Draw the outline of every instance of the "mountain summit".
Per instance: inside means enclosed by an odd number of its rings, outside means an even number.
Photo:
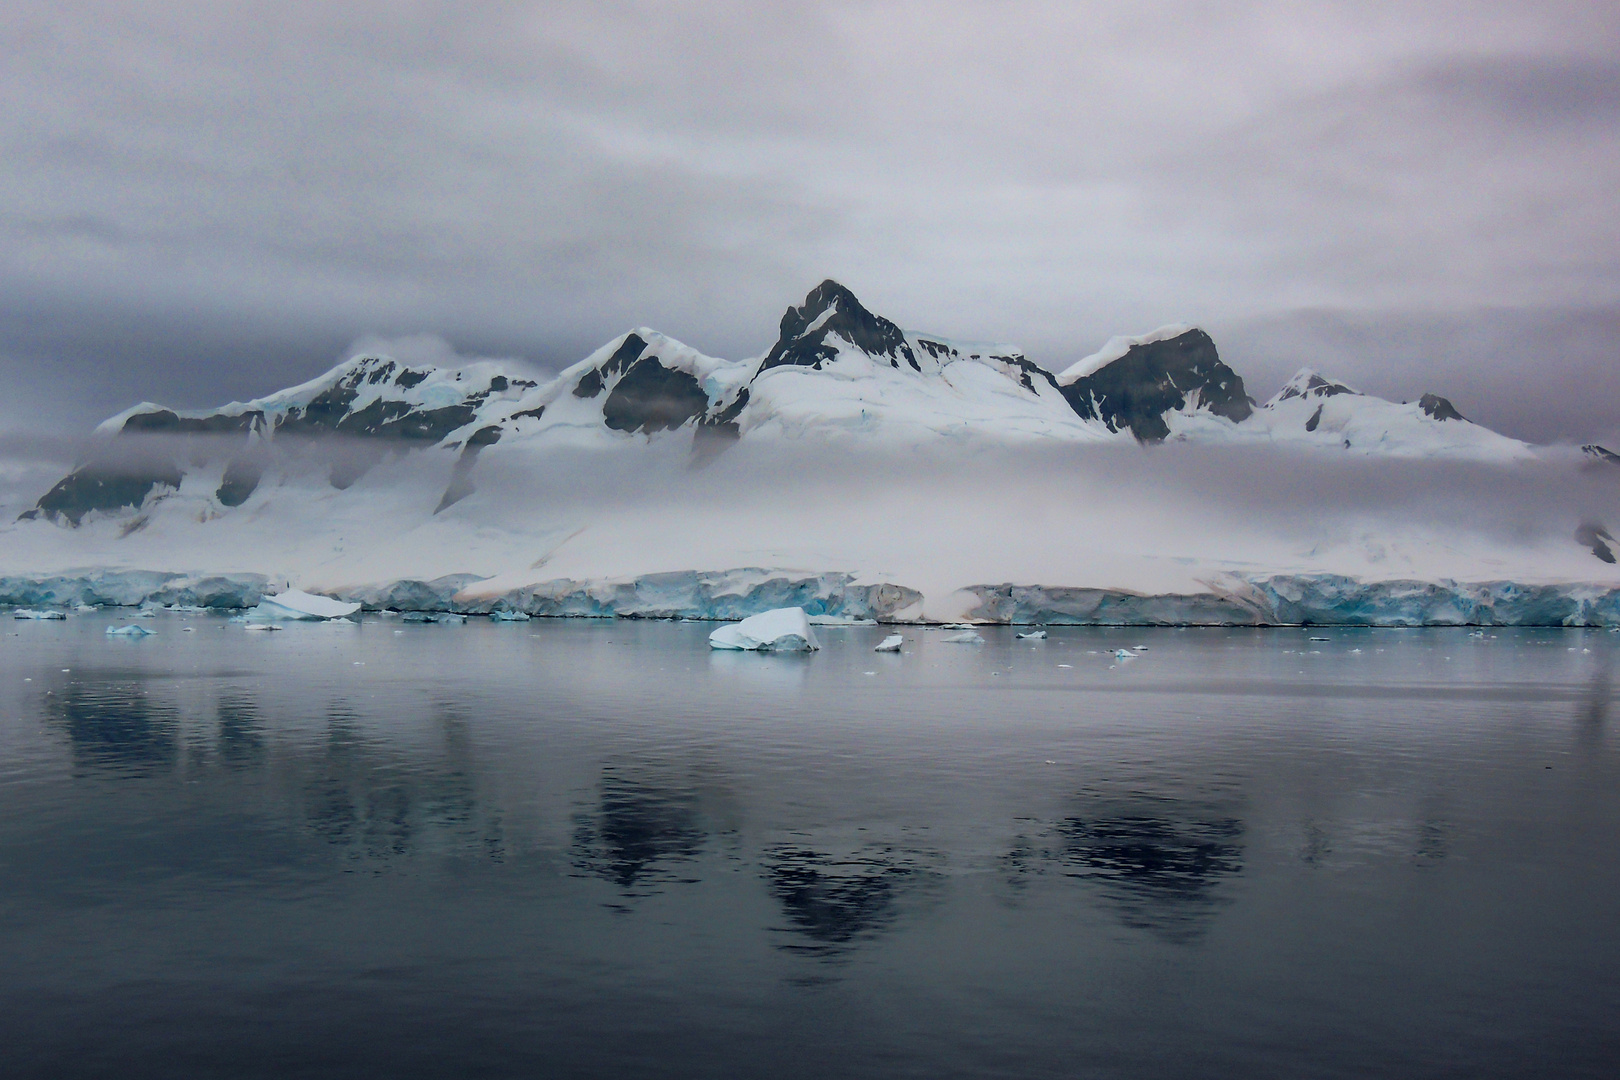
[[[839,345],[829,339],[841,339],[872,358],[885,357],[897,368],[903,360],[915,370],[921,370],[903,331],[893,323],[868,311],[850,290],[829,278],[811,291],[802,305],[788,308],[781,321],[779,338],[760,365],[759,371],[785,365],[818,368],[838,355]]]
[[[257,400],[187,413],[144,402],[102,423],[90,455],[25,514],[77,525],[93,514],[134,512],[184,487],[208,504],[205,514],[228,513],[251,502],[269,478],[318,473],[335,489],[345,490],[388,460],[419,450],[447,454],[454,467],[436,509],[443,510],[474,492],[473,469],[481,456],[684,437],[703,461],[740,439],[811,438],[909,445],[940,437],[1015,442],[1174,441],[1287,444],[1389,456],[1509,459],[1526,456],[1530,448],[1467,421],[1443,398],[1427,394],[1413,406],[1382,401],[1305,369],[1257,410],[1241,377],[1221,360],[1211,336],[1199,328],[1173,324],[1139,337],[1119,337],[1055,375],[1010,345],[966,342],[908,331],[865,308],[849,289],[829,278],[783,315],[777,340],[763,356],[739,361],[709,357],[646,326],[626,333],[543,384],[489,361],[454,369],[407,366],[384,356],[359,356],[306,383]]]

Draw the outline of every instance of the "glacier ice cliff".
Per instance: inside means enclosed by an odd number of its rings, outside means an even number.
[[[1011,585],[980,585],[969,589],[977,601],[968,618],[992,623],[1119,626],[1327,625],[1405,627],[1430,626],[1620,626],[1620,589],[1584,584],[1524,585],[1511,582],[1397,581],[1365,582],[1344,576],[1323,574],[1275,576],[1217,582],[1205,593],[1148,595],[1119,590]]]
[[[45,576],[0,576],[0,604],[34,607],[172,605],[224,609],[239,609],[256,606],[269,588],[269,578],[258,574],[192,574],[138,570],[88,569]]]
[[[1152,594],[1115,589],[1011,584],[970,585],[967,620],[991,624],[1109,626],[1529,626],[1620,627],[1620,590],[1603,585],[1400,580],[1364,581],[1341,575],[1303,574],[1219,579],[1202,592]],[[744,568],[725,571],[656,573],[623,580],[555,579],[508,590],[480,590],[483,577],[465,574],[316,590],[323,595],[373,611],[453,612],[458,614],[521,613],[534,617],[634,618],[733,621],[781,608],[802,608],[809,616],[890,623],[918,621],[924,598],[922,592],[898,583],[861,583],[853,574],[792,572]],[[37,607],[177,605],[227,610],[253,608],[272,590],[267,576],[251,574],[187,574],[132,570],[103,570],[35,577],[0,576],[0,605]]]

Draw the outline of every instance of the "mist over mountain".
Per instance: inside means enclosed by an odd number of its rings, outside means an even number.
[[[1423,614],[1394,603],[1396,620],[1488,609],[1508,618],[1593,618],[1571,587],[1608,589],[1616,570],[1604,556],[1620,481],[1610,450],[1531,446],[1478,425],[1438,392],[1394,403],[1306,367],[1266,401],[1256,401],[1205,330],[1180,324],[1121,338],[1052,372],[1013,347],[902,329],[830,279],[788,308],[766,353],[736,361],[709,356],[646,326],[621,334],[550,379],[499,360],[447,365],[361,354],[315,379],[263,397],[198,411],[137,404],[101,423],[76,466],[37,495],[4,530],[31,580],[75,566],[136,566],[148,571],[264,574],[345,595],[437,597],[440,603],[540,603],[539,613],[718,612],[711,589],[781,597],[777,582],[795,582],[840,611],[921,618],[1013,617],[1093,608],[1070,594],[1196,598],[1117,618],[1293,619],[1284,581],[1427,582]],[[1333,587],[1328,613],[1383,604]],[[1455,594],[1457,580],[1509,592]]]

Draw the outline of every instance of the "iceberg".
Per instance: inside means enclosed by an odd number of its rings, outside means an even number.
[[[153,632],[139,625],[132,624],[117,628],[108,627],[105,632],[108,636],[121,636],[137,638],[152,636]]]
[[[903,636],[899,634],[892,634],[884,638],[881,643],[874,648],[873,652],[900,653],[903,642]]]
[[[1015,635],[1017,639],[1024,640],[1045,640],[1048,633],[1044,630],[1035,630],[1028,632],[1020,632]]]
[[[771,610],[716,629],[708,638],[711,649],[775,652],[819,650],[820,647],[803,607],[792,607]]]
[[[403,622],[416,623],[427,623],[449,625],[458,625],[466,622],[466,616],[462,614],[449,612],[439,612],[407,611],[401,617]]]
[[[513,622],[530,621],[531,616],[523,611],[496,610],[489,613],[490,619],[495,622]]]
[[[244,629],[248,631],[280,631],[282,627],[274,623],[257,622],[248,624]]]
[[[973,630],[965,630],[948,635],[939,640],[948,643],[973,644],[983,644],[985,639]]]
[[[13,612],[13,618],[19,620],[65,620],[65,614],[59,611],[28,609],[18,609]]]
[[[251,621],[264,622],[290,620],[320,620],[342,618],[353,614],[361,608],[360,604],[339,601],[328,597],[316,595],[297,590],[288,590],[273,596],[265,596],[247,616]]]

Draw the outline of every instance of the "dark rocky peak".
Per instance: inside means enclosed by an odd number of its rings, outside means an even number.
[[[1594,463],[1620,465],[1620,454],[1615,453],[1600,445],[1594,444],[1589,444],[1582,447],[1583,452],[1591,458]]]
[[[886,358],[896,369],[904,362],[919,372],[921,368],[902,330],[893,323],[868,311],[848,289],[829,278],[811,291],[802,306],[788,309],[781,320],[779,337],[761,365],[759,371],[781,366],[800,366],[818,369],[837,355],[838,347],[828,339],[835,336],[853,345],[875,359]]]
[[[703,419],[710,408],[709,397],[699,380],[690,372],[665,366],[658,354],[639,333],[629,333],[607,359],[581,376],[571,392],[576,397],[586,399],[597,397],[608,390],[602,408],[604,425],[616,431],[647,434],[676,429],[692,421]]]
[[[1424,393],[1419,400],[1419,407],[1425,414],[1438,421],[1454,420],[1467,422],[1466,418],[1456,410],[1452,403],[1448,399],[1429,393]]]
[[[1170,434],[1163,414],[1192,406],[1239,423],[1253,412],[1242,378],[1220,360],[1213,340],[1203,330],[1191,329],[1175,336],[1133,343],[1122,355],[1060,386],[1063,395],[1081,418],[1101,420],[1114,432],[1128,428],[1139,442],[1160,442]]]
[[[1301,369],[1277,395],[1274,401],[1279,402],[1298,397],[1325,398],[1343,394],[1360,395],[1359,391],[1339,382],[1331,380],[1309,369]]]
[[[435,369],[414,370],[401,364],[389,357],[377,355],[362,355],[352,359],[347,368],[334,382],[334,390],[357,390],[364,385],[392,384],[402,389],[409,389],[426,380]]]
[[[627,371],[641,357],[648,347],[646,341],[635,332],[626,335],[619,346],[606,361],[584,373],[574,387],[573,394],[579,398],[591,398],[600,394],[607,382]]]

